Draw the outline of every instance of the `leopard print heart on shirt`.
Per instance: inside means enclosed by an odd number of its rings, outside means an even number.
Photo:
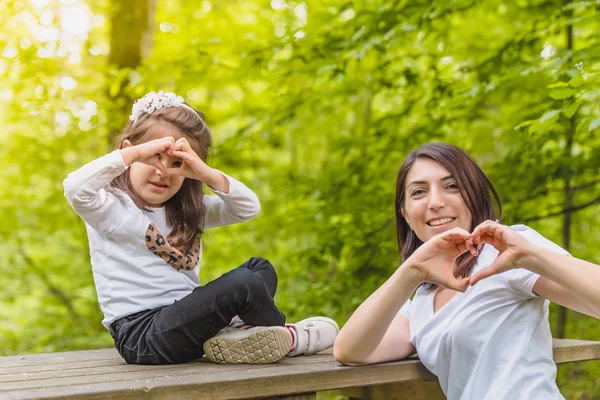
[[[187,271],[193,270],[198,263],[200,251],[200,241],[196,242],[191,250],[188,254],[184,254],[176,247],[170,237],[165,238],[154,224],[150,224],[146,232],[145,240],[147,248],[154,254],[158,256],[171,266],[173,268],[178,271],[183,269]]]

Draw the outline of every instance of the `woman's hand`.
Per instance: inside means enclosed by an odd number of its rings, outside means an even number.
[[[456,258],[465,252],[470,251],[473,255],[477,255],[477,251],[468,232],[460,228],[455,228],[442,233],[432,238],[417,249],[406,262],[408,268],[412,268],[418,271],[422,282],[430,282],[451,289],[463,292],[467,289],[470,279],[469,277],[457,279],[454,275],[454,270],[456,266]]]
[[[531,251],[532,244],[521,235],[509,227],[493,221],[483,221],[471,234],[474,245],[478,246],[483,243],[487,243],[491,245],[499,251],[498,256],[492,264],[473,275],[470,281],[470,285],[474,285],[479,281],[485,278],[513,269],[521,267],[521,261],[526,254]]]

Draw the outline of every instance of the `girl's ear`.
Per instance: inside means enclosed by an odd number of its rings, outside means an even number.
[[[407,222],[407,225],[408,223],[410,229],[413,230],[412,228],[410,219],[408,217],[406,212],[404,208],[401,208],[401,211],[402,215]]]
[[[122,141],[120,148],[122,149],[132,146],[132,145],[131,141],[130,141],[126,139]]]

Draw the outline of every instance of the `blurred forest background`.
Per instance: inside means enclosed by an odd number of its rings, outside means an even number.
[[[478,160],[500,193],[505,205],[504,223],[526,223],[577,256],[600,264],[600,1],[510,0],[88,0],[0,0],[0,355],[111,347],[111,337],[102,325],[92,277],[84,225],[64,199],[62,181],[70,171],[111,150],[111,139],[123,128],[133,100],[152,90],[173,90],[206,114],[216,140],[210,164],[242,180],[258,193],[264,210],[253,222],[206,232],[201,280],[206,283],[255,254],[269,258],[280,272],[277,302],[292,321],[314,314],[333,316],[342,325],[354,309],[399,266],[393,207],[395,179],[401,160],[412,148],[429,141],[446,141],[465,148]],[[559,366],[558,382],[567,399],[600,399],[600,361]],[[551,322],[554,336],[600,340],[600,321],[552,306]]]

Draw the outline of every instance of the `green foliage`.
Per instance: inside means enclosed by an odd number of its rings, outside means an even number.
[[[417,145],[438,139],[464,147],[481,163],[504,200],[504,222],[529,224],[579,257],[600,263],[600,230],[600,121],[599,114],[600,4],[596,1],[569,2],[545,0],[498,1],[281,0],[265,1],[217,0],[208,1],[164,0],[157,2],[151,52],[136,69],[108,66],[110,9],[119,1],[39,1],[11,0],[0,3],[0,21],[7,31],[0,36],[0,119],[2,126],[0,185],[0,275],[4,289],[0,295],[0,353],[9,354],[110,346],[110,337],[102,327],[90,269],[85,228],[63,198],[61,181],[72,170],[109,150],[109,139],[124,121],[128,101],[154,89],[175,90],[207,115],[216,139],[211,164],[249,184],[259,195],[264,211],[253,222],[206,232],[201,281],[208,282],[255,254],[269,258],[281,274],[277,302],[292,321],[313,314],[327,314],[341,322],[399,266],[393,207],[396,174],[404,156]],[[558,380],[567,399],[600,398],[598,361],[560,367]],[[566,330],[568,338],[599,339],[599,321],[570,312]],[[88,21],[86,37],[64,21],[64,15],[77,15],[69,20]],[[565,210],[572,210],[569,239],[563,236]],[[552,325],[557,330],[557,310],[552,309]],[[82,14],[64,14],[72,6]]]

